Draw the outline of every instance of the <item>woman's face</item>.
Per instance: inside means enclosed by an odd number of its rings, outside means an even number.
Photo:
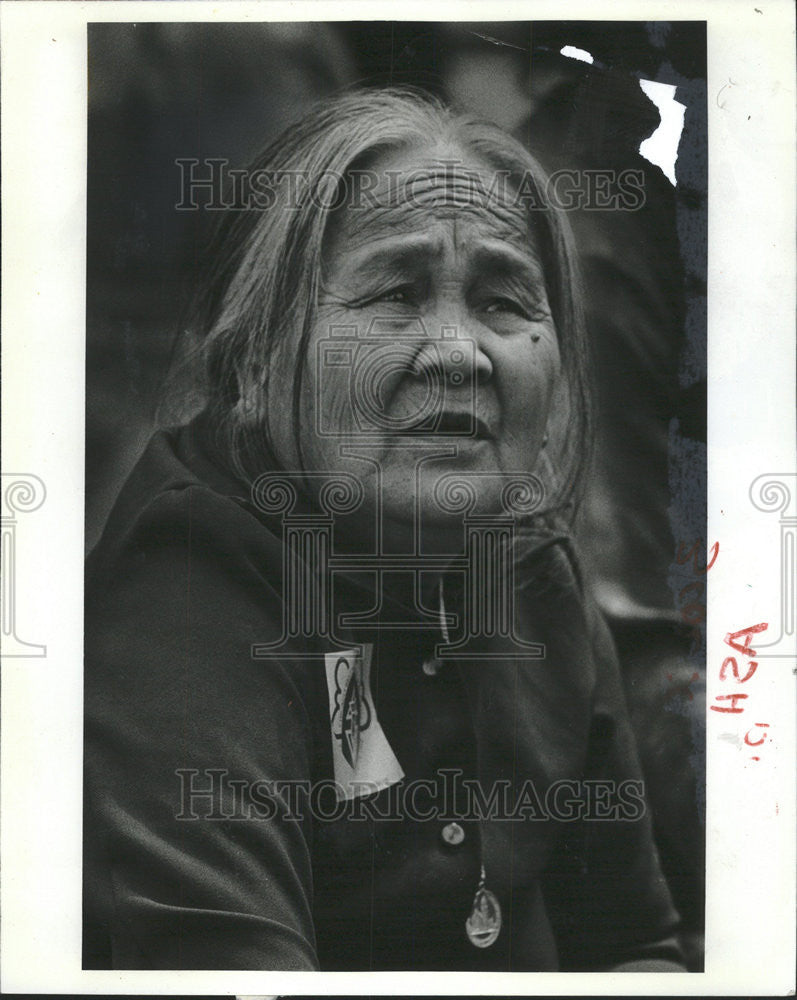
[[[469,180],[478,173],[484,191],[492,190],[492,169],[452,146],[435,146],[385,155],[371,166],[378,183],[363,204],[339,209],[330,225],[324,247],[324,271],[303,396],[302,442],[307,466],[316,470],[353,473],[365,486],[371,504],[380,488],[386,530],[409,527],[419,518],[426,524],[444,526],[448,523],[434,494],[436,482],[453,472],[464,473],[478,491],[480,512],[500,512],[501,474],[533,471],[545,434],[554,388],[560,373],[560,355],[541,264],[523,209],[494,197],[486,207]]]

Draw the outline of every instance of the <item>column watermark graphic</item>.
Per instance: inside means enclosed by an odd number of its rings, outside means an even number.
[[[405,312],[392,316],[377,315],[366,323],[331,324],[319,338],[311,355],[314,419],[308,422],[312,446],[327,458],[327,467],[265,473],[254,481],[250,497],[255,508],[271,520],[278,518],[282,539],[282,634],[277,640],[252,645],[253,658],[314,659],[319,643],[326,652],[362,657],[363,649],[342,634],[344,629],[376,631],[415,629],[436,635],[435,659],[498,660],[545,657],[544,645],[520,636],[515,621],[515,562],[518,525],[539,511],[547,494],[541,478],[532,472],[491,468],[497,419],[490,391],[480,394],[478,344],[453,326],[429,327],[420,316]],[[332,616],[337,578],[355,573],[371,575],[375,581],[374,606],[366,611],[349,609]],[[384,601],[402,579],[412,593],[407,620],[386,619]],[[338,544],[353,513],[357,526],[357,544]],[[443,575],[457,600],[456,611],[444,603]],[[395,521],[398,494],[404,525],[397,543]],[[438,579],[438,605],[423,584]]]
[[[797,473],[767,473],[758,476],[752,481],[749,492],[751,502],[756,509],[764,513],[778,515],[779,527],[779,562],[780,624],[772,629],[776,637],[766,643],[759,640],[756,644],[757,657],[762,658],[794,658],[797,629],[795,621],[797,614]]]
[[[20,638],[17,632],[17,597],[18,515],[31,513],[39,509],[47,498],[45,484],[38,476],[28,473],[2,473],[2,498],[0,502],[0,529],[2,537],[0,567],[0,602],[2,621],[0,656],[10,658],[14,657],[41,658],[46,656],[47,649],[45,645],[29,642]]]
[[[460,639],[436,643],[436,659],[496,660],[524,658],[541,659],[545,656],[544,643],[528,642],[516,633],[514,609],[515,578],[513,558],[517,517],[531,513],[541,502],[545,492],[540,478],[528,473],[449,473],[436,480],[433,494],[443,512],[461,515],[462,543],[458,551],[447,554],[422,552],[417,534],[411,551],[398,554],[386,552],[380,547],[365,553],[336,553],[334,546],[335,516],[353,512],[363,503],[364,491],[356,476],[339,473],[269,473],[259,478],[253,486],[252,501],[262,513],[281,516],[283,563],[282,636],[273,642],[252,645],[253,658],[313,659],[318,655],[296,640],[321,641],[328,650],[350,651],[353,645],[340,636],[340,627],[366,626],[375,630],[412,628],[461,633]],[[425,620],[419,623],[382,622],[374,614],[341,613],[337,622],[332,613],[335,574],[353,572],[376,572],[377,611],[381,607],[387,579],[396,572],[413,574],[416,609]],[[421,574],[446,571],[459,574],[463,587],[462,616],[446,613],[442,629],[439,609],[428,608],[421,601]],[[476,514],[478,486],[488,479],[499,486],[503,511],[499,514]],[[301,489],[308,479],[321,481],[317,512],[304,510],[300,504]],[[382,516],[378,505],[374,517]]]

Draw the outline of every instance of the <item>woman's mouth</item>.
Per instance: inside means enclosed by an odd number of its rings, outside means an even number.
[[[450,437],[480,439],[484,440],[494,438],[490,428],[486,421],[472,412],[464,410],[444,410],[423,418],[416,423],[403,428],[398,433],[414,436],[435,437]]]

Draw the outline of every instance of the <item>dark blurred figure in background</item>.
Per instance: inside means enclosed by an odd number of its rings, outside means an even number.
[[[618,645],[665,871],[683,919],[685,950],[694,969],[702,964],[704,840],[704,618],[699,601],[705,554],[705,269],[706,205],[705,31],[702,23],[522,23],[464,24],[368,22],[325,24],[113,24],[89,26],[89,100],[86,532],[87,549],[96,542],[114,497],[153,429],[165,375],[173,365],[183,313],[215,220],[213,211],[177,211],[181,173],[176,160],[220,158],[242,167],[266,137],[301,116],[313,101],[354,83],[418,85],[511,131],[549,170],[638,171],[644,196],[633,210],[569,211],[579,247],[598,392],[597,451],[579,536],[597,595]],[[687,107],[675,169],[676,185],[639,153],[640,144],[659,127],[659,111],[639,85],[640,78],[677,86],[676,99]],[[564,45],[584,51],[593,62],[562,55]]]

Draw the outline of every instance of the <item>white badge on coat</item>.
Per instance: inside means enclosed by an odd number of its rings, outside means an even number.
[[[342,787],[338,789],[338,799],[349,799],[374,793],[403,779],[404,773],[387,740],[376,715],[370,686],[371,644],[364,644],[362,657],[352,650],[324,654],[329,700],[335,781]]]

